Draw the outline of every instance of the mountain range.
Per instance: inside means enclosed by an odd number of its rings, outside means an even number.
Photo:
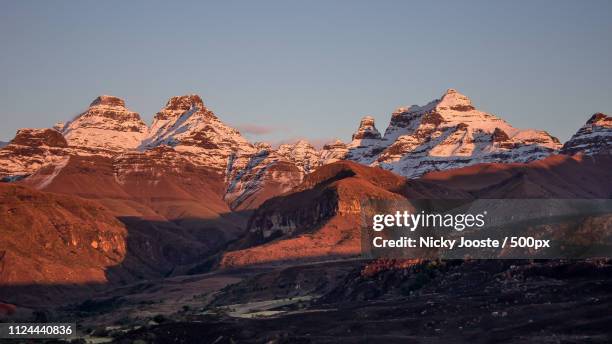
[[[361,197],[386,199],[431,198],[525,197],[530,198],[562,197],[607,198],[612,196],[609,186],[612,145],[612,118],[598,112],[564,144],[543,130],[519,130],[497,116],[477,110],[468,97],[450,88],[439,98],[421,106],[402,107],[395,111],[382,135],[371,116],[362,117],[350,142],[333,141],[318,149],[305,140],[273,147],[269,144],[249,142],[239,131],[223,123],[197,95],[172,97],[156,115],[150,127],[118,97],[100,95],[86,110],[70,121],[42,129],[21,129],[0,152],[0,172],[4,238],[0,248],[0,284],[57,283],[119,283],[149,277],[174,275],[209,269],[295,259],[353,255],[359,252],[359,233],[355,231]],[[31,267],[25,275],[18,267],[25,264]]]
[[[373,117],[363,117],[349,144],[340,141],[330,142],[318,150],[304,140],[274,148],[267,143],[251,143],[236,130],[225,124],[195,95],[172,97],[154,117],[153,124],[149,128],[136,113],[128,109],[122,99],[111,96],[100,96],[93,101],[87,110],[66,123],[59,123],[52,129],[22,129],[0,153],[0,178],[11,180],[27,178],[45,166],[60,166],[72,156],[102,156],[119,160],[123,154],[138,154],[157,147],[168,147],[193,164],[216,171],[225,181],[225,199],[232,209],[254,209],[269,197],[288,191],[302,181],[304,176],[321,166],[340,160],[350,160],[366,165],[379,167],[409,178],[418,177],[428,172],[449,169],[487,162],[530,162],[560,151],[569,152],[585,151],[589,154],[601,148],[587,146],[603,143],[604,150],[610,138],[610,119],[605,115],[596,113],[564,146],[554,137],[544,131],[516,129],[500,118],[476,109],[469,98],[450,88],[441,97],[423,106],[402,107],[393,112],[388,126],[382,135],[376,127]]]

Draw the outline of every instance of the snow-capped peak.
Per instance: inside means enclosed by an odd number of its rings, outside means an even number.
[[[319,151],[306,140],[299,140],[292,144],[281,144],[275,153],[284,160],[293,162],[300,170],[306,173],[310,173],[316,168],[320,166],[319,159]]]
[[[379,166],[409,177],[418,176],[432,170],[453,168],[481,162],[525,162],[545,157],[560,148],[559,141],[544,131],[522,130],[513,127],[505,121],[493,115],[476,109],[469,98],[454,89],[448,89],[441,97],[421,106],[416,105],[398,108],[392,115],[390,123],[385,132],[383,139],[367,143],[351,144],[351,150],[347,158],[366,164]]]
[[[332,141],[324,144],[323,149],[330,149],[334,147],[346,147],[346,144],[342,141],[341,140],[336,138]]]
[[[471,100],[466,96],[460,93],[454,89],[448,89],[444,94],[436,105],[436,109],[441,110],[449,109],[459,111],[467,111],[474,110]]]
[[[68,154],[68,144],[64,137],[56,130],[47,128],[43,129],[34,129],[26,128],[18,130],[15,136],[8,145],[0,149],[0,180],[4,181],[7,180],[11,181],[26,177],[46,165],[54,164],[64,159]]]
[[[587,155],[604,154],[612,154],[612,117],[606,115],[602,113],[596,113],[587,121],[585,125],[580,128],[577,133],[572,136],[564,145],[561,151],[564,154],[573,154],[582,153]]]
[[[198,111],[215,116],[205,106],[200,96],[195,94],[188,95],[171,97],[167,102],[164,108],[155,115],[154,124],[161,120],[171,120],[188,112],[194,113]]]
[[[103,95],[98,97],[92,102],[87,110],[79,115],[72,121],[61,128],[58,125],[57,129],[61,129],[69,145],[81,148],[100,149],[115,151],[119,151],[129,149],[133,149],[139,146],[147,131],[147,126],[141,119],[138,113],[131,111],[125,107],[125,101],[115,96]]]
[[[162,145],[173,146],[177,151],[189,154],[192,162],[223,170],[227,167],[228,160],[231,156],[255,153],[257,149],[251,144],[235,129],[228,126],[219,120],[204,104],[200,96],[193,94],[189,95],[171,97],[164,107],[156,114],[148,135],[140,145],[141,149],[146,149]]]
[[[323,165],[331,163],[337,161],[345,159],[349,151],[347,145],[339,139],[337,139],[332,142],[325,144],[321,152],[321,164]]]
[[[102,95],[98,97],[90,104],[90,108],[95,107],[101,107],[112,108],[125,109],[125,101],[122,99],[114,96],[108,95]]]

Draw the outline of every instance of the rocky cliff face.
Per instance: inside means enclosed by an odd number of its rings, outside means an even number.
[[[382,138],[381,135],[375,126],[375,122],[373,118],[369,116],[365,116],[360,122],[358,129],[352,136],[352,141],[347,145],[348,151],[345,159],[359,162],[368,165],[372,164],[372,163],[381,150],[381,142]]]
[[[349,151],[347,145],[337,139],[330,143],[325,144],[322,149],[321,154],[321,161],[322,165],[324,165],[345,159]]]
[[[146,152],[130,151],[111,157],[95,155],[72,155],[61,165],[56,164],[43,167],[17,183],[45,192],[74,196],[96,202],[106,208],[107,212],[124,224],[128,232],[127,256],[123,263],[126,268],[136,270],[140,276],[153,278],[179,271],[188,265],[200,262],[243,234],[246,219],[238,213],[232,213],[223,198],[225,190],[222,176],[212,169],[195,165],[170,147],[157,147]]]
[[[68,144],[64,137],[58,132],[52,129],[21,129],[17,133],[14,139],[6,146],[0,149],[0,180],[8,181],[12,181],[24,178],[46,165],[61,164],[69,155]]]
[[[569,141],[564,144],[561,150],[561,153],[566,154],[574,154],[581,153],[589,155],[602,154],[612,154],[612,117],[606,115],[602,113],[595,113],[577,133],[573,135]]]
[[[61,285],[107,283],[110,277],[106,270],[117,266],[125,259],[127,249],[126,244],[127,231],[123,224],[114,217],[111,213],[98,203],[71,196],[40,192],[21,186],[0,183],[0,229],[1,238],[0,243],[0,285],[5,288],[11,285],[54,284]]]
[[[146,135],[148,129],[146,124],[142,121],[138,113],[130,111],[125,106],[125,102],[121,99],[113,96],[103,95],[94,100],[86,111],[79,115],[72,121],[64,125],[61,130],[69,145],[74,147],[118,151],[137,148]],[[59,128],[61,124],[55,127]]]

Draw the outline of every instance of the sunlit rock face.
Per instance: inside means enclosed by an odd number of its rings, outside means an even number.
[[[141,119],[138,113],[131,111],[125,107],[125,101],[115,96],[102,95],[98,97],[92,102],[87,110],[79,115],[73,120],[60,128],[61,124],[56,125],[56,129],[60,129],[70,146],[82,148],[99,149],[114,151],[120,151],[128,149],[136,149],[145,137],[148,130],[147,126]]]
[[[47,165],[60,164],[69,156],[68,144],[64,137],[58,131],[51,129],[20,129],[16,134],[14,139],[0,150],[0,180],[11,181],[22,179],[30,175],[42,167]]]
[[[235,129],[220,121],[214,113],[205,106],[201,98],[197,95],[184,95],[170,98],[163,109],[156,114],[148,135],[140,145],[140,149],[147,149],[162,145],[169,145],[179,152],[184,153],[186,157],[196,164],[214,168],[223,173],[232,159],[237,157],[256,153],[255,147],[249,142]]]

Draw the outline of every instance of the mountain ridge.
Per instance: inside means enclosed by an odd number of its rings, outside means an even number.
[[[305,140],[273,147],[265,143],[251,143],[235,129],[222,122],[197,95],[171,97],[157,114],[150,128],[116,96],[101,96],[71,122],[44,129],[21,129],[6,147],[0,148],[0,179],[5,189],[26,187],[21,193],[40,199],[69,199],[76,212],[74,216],[68,213],[65,220],[75,229],[81,224],[89,225],[88,204],[95,204],[117,233],[116,246],[125,248],[119,256],[98,256],[102,241],[90,239],[89,227],[77,235],[86,235],[89,243],[79,254],[83,257],[101,257],[90,276],[97,283],[120,283],[134,279],[178,275],[190,271],[292,260],[312,260],[351,256],[359,252],[358,215],[362,198],[401,200],[405,197],[428,198],[469,198],[477,196],[505,197],[561,195],[571,197],[610,196],[612,191],[602,180],[607,180],[612,132],[610,116],[596,114],[563,146],[546,132],[516,129],[498,117],[477,110],[468,98],[450,89],[441,98],[424,105],[398,109],[392,114],[389,127],[380,132],[371,116],[362,117],[350,143],[337,140],[318,149]],[[25,224],[28,212],[44,223],[61,224],[60,217],[7,197],[7,211],[11,213],[14,203],[25,209],[4,219]],[[80,271],[77,262],[52,252],[47,264],[66,262],[59,272],[38,274],[42,282],[61,280],[61,271]],[[45,257],[31,251],[29,256],[10,254],[6,257],[27,265]],[[40,245],[33,237],[22,243],[36,249]],[[103,272],[106,266],[116,266],[109,275]],[[48,239],[59,244],[60,236]]]
[[[165,146],[176,152],[195,165],[209,168],[223,176],[226,189],[225,200],[234,209],[254,209],[268,198],[287,192],[300,183],[310,173],[321,166],[341,160],[348,160],[392,171],[405,177],[414,178],[433,171],[445,170],[487,162],[513,163],[534,161],[559,152],[567,154],[599,152],[598,143],[589,140],[612,140],[610,118],[603,114],[594,115],[564,146],[555,138],[544,131],[516,129],[499,117],[477,110],[469,98],[453,89],[448,89],[441,97],[421,106],[416,105],[400,108],[393,112],[389,124],[382,135],[371,116],[363,117],[349,144],[337,140],[317,149],[304,139],[274,148],[268,143],[251,143],[235,129],[221,121],[205,104],[201,97],[195,94],[171,97],[155,116],[151,125],[147,126],[137,113],[127,109],[124,99],[107,95],[97,97],[86,110],[69,122],[56,125],[55,129],[26,129],[19,132],[11,142],[0,150],[0,161],[5,162],[0,169],[0,177],[7,181],[26,178],[46,165],[61,164],[70,155],[111,157],[130,152],[141,152]],[[38,136],[45,136],[47,140],[62,141],[53,137],[56,130],[66,143],[49,142],[38,144]],[[604,147],[611,142],[603,142],[600,146]]]

